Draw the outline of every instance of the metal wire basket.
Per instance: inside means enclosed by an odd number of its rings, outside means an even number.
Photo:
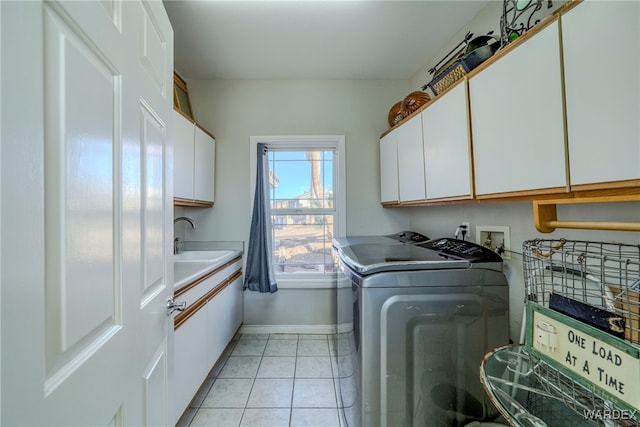
[[[640,344],[640,245],[582,241],[556,240],[545,240],[537,239],[524,242],[523,248],[524,275],[527,300],[548,306],[550,294],[554,292],[592,306],[617,313],[626,319],[624,338],[635,344]]]
[[[526,300],[548,307],[551,293],[556,293],[588,305],[619,315],[625,319],[624,330],[624,339],[636,345],[640,344],[640,245],[582,241],[536,239],[523,242],[523,258]],[[536,377],[540,388],[561,401],[575,412],[583,416],[586,412],[595,410],[606,411],[616,410],[613,404],[577,383],[565,374],[534,355],[530,355],[531,359],[532,372]],[[608,426],[640,426],[640,416],[636,414],[631,419],[598,421],[597,425]]]

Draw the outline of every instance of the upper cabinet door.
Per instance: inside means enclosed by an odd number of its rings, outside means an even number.
[[[640,2],[613,2],[585,1],[562,16],[567,118],[571,186],[576,185],[628,180],[640,179],[640,71]]]
[[[395,131],[397,139],[398,155],[398,164],[399,202],[409,201],[424,200],[426,196],[424,168],[424,159],[422,137],[422,124],[421,115],[418,114],[398,127]]]
[[[173,130],[174,156],[174,197],[185,199],[192,199],[194,190],[194,180],[193,176],[194,164],[194,124],[174,109],[173,114]]]
[[[380,176],[381,202],[398,202],[398,155],[397,148],[396,129],[382,137],[380,141]]]
[[[531,190],[561,191],[567,184],[560,53],[559,24],[556,20],[469,80],[476,190],[477,196],[486,195],[497,196],[512,192],[526,191],[531,193],[540,192]]]
[[[200,201],[214,202],[215,193],[215,139],[205,131],[196,125],[195,130],[195,146],[194,169],[194,192],[193,199]]]
[[[215,139],[198,125],[185,118],[182,114],[174,110],[173,140],[174,144],[174,205],[187,206],[204,206],[209,207],[214,203],[215,175]]]
[[[467,84],[462,82],[442,95],[422,112],[422,120],[426,185],[426,196],[428,200],[451,198],[467,198],[472,196],[470,144],[467,96]]]

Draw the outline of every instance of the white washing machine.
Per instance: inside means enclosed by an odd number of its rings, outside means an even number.
[[[339,403],[348,427],[438,427],[463,426],[475,420],[490,421],[499,415],[490,404],[479,381],[479,366],[484,355],[493,348],[508,344],[508,285],[502,270],[502,260],[497,254],[473,243],[446,238],[414,243],[412,239],[399,240],[385,237],[348,237],[334,239],[334,251],[339,267],[337,314],[338,333],[336,346],[339,378]]]

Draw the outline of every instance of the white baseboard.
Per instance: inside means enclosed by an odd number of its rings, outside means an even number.
[[[273,333],[296,334],[336,334],[336,325],[245,325],[243,324],[238,331],[242,334],[258,334]]]
[[[337,333],[345,333],[349,332],[353,330],[353,322],[349,322],[351,323],[338,324],[337,327]]]

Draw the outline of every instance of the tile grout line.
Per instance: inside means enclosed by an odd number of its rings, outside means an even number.
[[[252,384],[244,406],[242,415],[239,422],[238,427],[240,427],[245,416],[248,404],[256,381],[258,372],[263,360],[269,340],[269,338],[268,337],[265,344],[265,348],[262,351],[262,353],[256,374],[254,376]]]
[[[335,355],[332,355],[332,351],[328,336],[326,336],[322,339],[309,338],[308,341],[316,340],[325,342],[328,350],[329,364],[331,372],[333,398],[334,406],[329,408],[301,407],[303,409],[335,409],[339,424],[341,426],[338,403],[338,399],[336,387],[337,375],[337,347],[334,350]],[[273,338],[273,334],[269,334],[266,339],[265,347],[262,350],[259,363],[253,376],[252,381],[248,396],[243,408],[238,427],[241,425],[246,416],[251,395],[256,385],[260,369],[265,361],[264,358],[269,357],[281,358],[290,356],[277,355],[267,356],[267,349],[270,342],[288,341],[293,339],[277,339]],[[305,341],[300,338],[300,334],[297,334],[293,368],[292,385],[290,401],[289,407],[284,409],[289,409],[288,427],[291,427],[293,420],[294,399],[297,379],[314,379],[317,377],[297,377],[298,362],[300,357],[315,357],[322,358],[323,355],[312,356],[312,354],[304,355],[300,355],[300,341]],[[230,360],[241,338],[232,341],[233,346],[226,350],[224,361],[219,367],[214,366],[212,369],[218,372],[211,377],[212,381],[207,392],[197,407],[193,407],[195,412],[187,425],[190,425],[194,420],[197,414],[216,381],[220,378],[222,371]],[[255,408],[258,409],[279,409],[279,407],[271,408]],[[277,379],[282,377],[276,377],[272,378],[268,377],[267,379]],[[255,339],[264,339],[261,337]]]
[[[294,361],[294,367],[292,384],[292,388],[290,404],[289,413],[289,421],[288,426],[291,427],[291,426],[293,419],[293,404],[295,389],[297,367],[298,365],[298,350],[300,341],[300,337],[298,334],[298,338],[296,342],[296,355]]]

